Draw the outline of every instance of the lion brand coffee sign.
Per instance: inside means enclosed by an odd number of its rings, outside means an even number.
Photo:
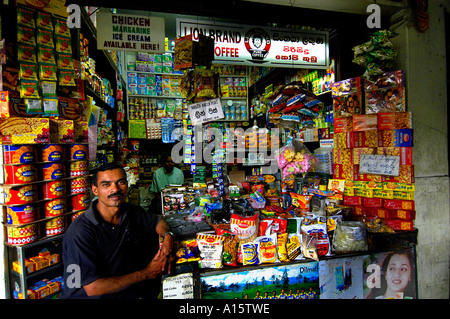
[[[198,40],[200,34],[212,37],[215,41],[214,54],[214,62],[219,63],[275,67],[287,67],[304,68],[327,69],[329,64],[328,32],[324,31],[295,30],[223,23],[207,21],[190,20],[177,18],[177,32],[181,37],[192,33],[194,40]]]
[[[165,23],[164,18],[158,17],[153,17],[138,15],[114,14],[110,12],[105,12],[99,11],[97,14],[97,48],[103,50],[140,51],[155,53],[165,53]]]

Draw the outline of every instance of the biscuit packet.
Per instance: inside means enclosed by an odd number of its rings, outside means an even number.
[[[19,88],[20,96],[21,98],[38,99],[40,98],[39,94],[38,81],[34,80],[21,80],[20,83],[20,90]]]
[[[42,114],[43,112],[42,104],[41,99],[24,99],[24,102],[26,109],[25,109],[27,114]]]
[[[55,64],[47,63],[39,63],[39,78],[40,80],[57,81],[57,69]]]
[[[37,33],[36,40],[37,45],[46,46],[52,48],[54,47],[53,37],[53,33],[49,30],[43,29],[38,29]]]
[[[17,58],[19,62],[30,62],[35,63],[37,62],[36,55],[36,51],[35,46],[32,45],[19,43],[18,46],[18,54]]]
[[[37,59],[39,63],[49,63],[56,64],[55,56],[54,53],[53,48],[39,45],[37,48]]]
[[[38,65],[35,63],[28,63],[22,62],[21,64],[20,62],[19,73],[19,79],[22,80],[38,80],[37,72],[38,70]]]
[[[57,65],[58,69],[74,69],[74,64],[72,56],[70,53],[58,52],[56,52],[57,61]]]
[[[69,28],[67,26],[67,21],[64,19],[58,17],[54,17],[53,24],[54,22],[54,34],[64,36],[70,38],[71,36]]]
[[[18,43],[22,43],[30,45],[36,45],[36,38],[34,29],[26,26],[17,25],[17,39]]]
[[[19,25],[23,25],[31,28],[35,28],[35,12],[33,9],[19,5],[17,7],[17,24]]]
[[[53,29],[52,19],[52,15],[49,13],[42,11],[37,11],[36,14],[36,27],[41,29],[45,29],[50,31],[53,32],[54,28]]]
[[[72,53],[71,40],[70,38],[64,36],[56,35],[55,36],[55,49],[57,52]]]
[[[50,98],[57,98],[56,86],[56,82],[50,81],[42,81],[40,82],[41,86],[42,97],[47,99]]]
[[[68,69],[59,69],[58,72],[58,84],[62,86],[76,86],[74,70]]]
[[[43,116],[59,116],[58,103],[58,99],[56,98],[45,98],[42,100],[43,108]]]

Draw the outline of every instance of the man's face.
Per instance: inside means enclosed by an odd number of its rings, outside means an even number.
[[[164,164],[165,171],[170,174],[173,170],[175,163],[174,165],[174,161],[173,163],[171,156],[170,158],[169,156]]]
[[[128,185],[125,172],[121,169],[117,169],[109,170],[101,172],[98,172],[97,179],[97,185],[92,185],[92,189],[94,194],[98,197],[99,202],[108,207],[119,207],[125,201],[128,190]]]

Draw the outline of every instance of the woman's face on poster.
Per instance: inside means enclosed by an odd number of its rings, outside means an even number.
[[[405,255],[393,255],[390,260],[386,272],[386,276],[385,274],[387,284],[390,289],[394,291],[399,292],[403,291],[408,284],[411,279],[411,266],[408,257]]]

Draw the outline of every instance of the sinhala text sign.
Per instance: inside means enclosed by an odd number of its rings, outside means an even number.
[[[218,98],[212,99],[206,101],[188,105],[188,109],[192,124],[192,125],[196,125],[205,123],[211,121],[213,121],[224,118],[223,109],[221,105],[221,100]]]
[[[305,68],[326,69],[329,65],[328,31],[293,30],[289,29],[233,24],[210,21],[202,21],[177,18],[177,34],[181,36],[192,34],[194,39],[198,41],[199,33],[215,39],[214,62],[219,63],[275,67],[288,67]]]
[[[164,18],[158,17],[153,17],[138,15],[114,14],[110,12],[105,12],[99,11],[97,14],[97,49],[104,50],[141,51],[155,53],[163,53],[165,50],[165,23]]]

